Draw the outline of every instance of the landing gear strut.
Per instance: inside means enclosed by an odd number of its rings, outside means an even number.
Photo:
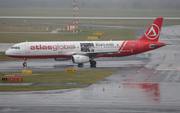
[[[24,67],[27,66],[27,58],[24,58],[24,62],[23,65]]]
[[[90,67],[96,67],[96,61],[90,61]]]
[[[78,67],[83,67],[83,63],[78,63]]]

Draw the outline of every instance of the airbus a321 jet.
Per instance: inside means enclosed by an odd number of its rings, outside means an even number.
[[[8,50],[6,51],[6,55],[10,57],[19,58],[23,58],[24,60],[23,66],[27,66],[27,59],[30,58],[54,58],[55,61],[72,60],[73,63],[78,64],[79,67],[83,66],[83,62],[84,63],[90,62],[90,67],[96,67],[96,63],[95,58],[104,57],[119,57],[133,55],[141,53],[159,48],[165,46],[165,43],[161,42],[158,42],[159,37],[163,20],[163,18],[156,18],[156,19],[145,33],[139,40],[133,41],[71,41],[65,42],[67,41],[46,42],[25,42],[16,44]]]

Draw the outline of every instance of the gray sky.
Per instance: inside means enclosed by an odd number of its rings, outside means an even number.
[[[130,8],[137,9],[145,9],[149,8],[156,9],[180,9],[180,0],[76,0],[76,5],[78,5],[80,9],[81,8],[121,8],[126,9]],[[0,0],[0,8],[5,7],[10,8],[31,7],[62,7],[71,8],[73,4],[73,0]]]

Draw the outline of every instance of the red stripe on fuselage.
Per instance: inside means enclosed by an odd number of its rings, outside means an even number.
[[[122,50],[125,45],[125,43],[128,41],[124,41],[118,51]]]
[[[26,56],[12,55],[7,55],[8,57],[21,58],[70,58],[73,56],[71,55],[38,55],[32,56],[24,55]]]

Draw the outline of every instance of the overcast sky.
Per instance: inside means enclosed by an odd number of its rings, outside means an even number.
[[[81,8],[121,8],[126,9],[130,8],[137,9],[144,9],[148,8],[157,9],[180,9],[180,0],[76,0],[76,5],[78,5],[80,9]],[[73,4],[73,0],[0,0],[0,8],[4,7],[11,8],[32,7],[62,7],[71,8]]]

